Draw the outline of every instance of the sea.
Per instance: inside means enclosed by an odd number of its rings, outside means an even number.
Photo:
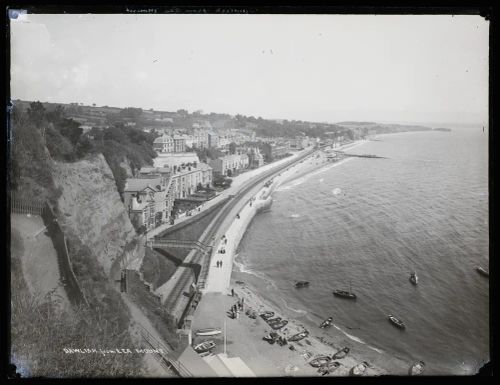
[[[409,363],[422,360],[426,363],[426,374],[467,375],[476,373],[489,359],[489,280],[475,271],[476,266],[489,267],[488,187],[488,134],[480,127],[452,127],[452,132],[426,131],[379,135],[366,143],[345,152],[377,155],[385,158],[350,158],[333,164],[329,163],[297,179],[288,181],[274,192],[272,209],[255,217],[240,244],[234,267],[234,275],[289,316],[303,323],[315,333],[319,333],[318,325],[329,316],[333,317],[334,327],[321,333],[327,338],[329,333],[341,333],[347,343],[392,356]],[[333,296],[333,290],[350,290],[358,296],[352,301]],[[406,329],[402,331],[393,326],[387,319],[389,313],[405,321]],[[294,283],[300,280],[311,281],[309,288],[295,289]],[[416,287],[409,282],[409,275],[414,270],[420,279]]]

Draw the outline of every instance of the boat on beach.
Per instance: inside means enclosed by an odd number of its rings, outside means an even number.
[[[212,340],[208,340],[196,345],[193,347],[196,352],[199,353],[204,353],[211,350],[212,349],[216,346],[215,342]]]
[[[299,281],[295,283],[295,287],[297,288],[301,288],[309,286],[310,283],[307,281]]]
[[[332,324],[333,319],[334,318],[330,317],[329,318],[322,322],[319,327],[322,328],[330,327]]]
[[[401,329],[405,329],[405,325],[403,321],[399,319],[392,315],[389,315],[388,318],[391,323],[397,327]]]
[[[355,376],[362,376],[365,372],[368,367],[369,366],[367,362],[363,362],[351,368],[350,372],[350,375]]]
[[[212,336],[217,335],[221,333],[221,330],[217,328],[207,328],[203,329],[199,329],[194,333],[198,336]]]
[[[485,270],[485,269],[479,266],[477,266],[476,269],[480,274],[486,277],[489,277],[489,272]]]
[[[326,375],[331,373],[340,367],[340,363],[335,361],[331,361],[324,365],[318,369],[318,373],[323,374],[321,375]]]
[[[351,282],[349,285],[349,291],[341,290],[339,290],[333,291],[333,295],[344,298],[349,299],[356,299],[356,295],[351,291]]]
[[[306,329],[305,331],[298,333],[292,336],[287,340],[291,341],[296,342],[301,340],[309,335],[309,333]]]
[[[274,332],[272,332],[267,335],[263,337],[263,341],[264,340],[270,343],[270,344],[274,344],[275,343],[277,338],[278,338],[278,334]]]
[[[329,363],[332,359],[331,357],[326,355],[322,355],[310,361],[309,364],[313,367],[319,368]]]
[[[414,363],[409,369],[409,374],[410,376],[415,375],[419,375],[423,373],[425,367],[425,363],[422,361],[421,361]]]
[[[275,324],[270,325],[273,330],[277,330],[282,328],[288,324],[288,321],[286,320],[284,320],[277,323],[273,323]]]
[[[336,352],[336,353],[332,355],[332,359],[339,359],[344,358],[348,354],[350,350],[348,347],[344,347]]]
[[[277,317],[272,319],[267,320],[267,322],[269,325],[273,325],[272,324],[280,322],[282,319],[281,317]]]
[[[417,272],[412,272],[410,275],[409,279],[412,284],[417,285],[418,283],[418,277],[416,273]]]
[[[260,314],[260,315],[262,319],[267,321],[268,319],[272,318],[275,314],[275,313],[271,311],[267,311],[265,312]]]

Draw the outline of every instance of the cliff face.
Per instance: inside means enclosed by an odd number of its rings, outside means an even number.
[[[111,275],[112,265],[117,265],[126,253],[135,249],[131,242],[136,239],[136,234],[123,204],[117,191],[113,175],[103,155],[98,155],[93,158],[71,163],[54,162],[54,170],[53,175],[56,186],[62,190],[62,195],[58,198],[59,220],[65,232],[70,231],[92,250],[107,276]]]

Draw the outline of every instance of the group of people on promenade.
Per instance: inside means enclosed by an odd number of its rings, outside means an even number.
[[[216,266],[217,268],[222,267],[223,260],[217,260],[216,262]],[[224,247],[221,247],[218,251],[218,253],[223,254],[227,253]],[[225,235],[223,235],[221,239],[224,245],[228,244],[227,243],[227,239]]]
[[[239,316],[240,311],[243,311],[244,307],[244,298],[239,299],[236,303],[232,305],[230,309],[229,314],[232,319],[236,319],[240,317]],[[231,295],[234,296],[234,289],[231,289]]]

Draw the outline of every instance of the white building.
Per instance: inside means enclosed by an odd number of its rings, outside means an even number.
[[[213,172],[218,174],[230,176],[240,170],[248,168],[249,164],[249,158],[247,154],[234,154],[232,155],[227,155],[223,157],[213,160],[208,161],[210,165],[213,169]]]
[[[173,153],[175,148],[174,145],[174,139],[173,137],[169,135],[163,134],[163,135],[155,139],[153,143],[153,149],[159,153]]]
[[[181,166],[182,164],[193,163],[199,163],[200,161],[196,153],[194,152],[186,152],[184,153],[159,153],[157,157],[153,159],[153,166],[162,168],[164,167],[168,167],[172,169],[176,166]]]

